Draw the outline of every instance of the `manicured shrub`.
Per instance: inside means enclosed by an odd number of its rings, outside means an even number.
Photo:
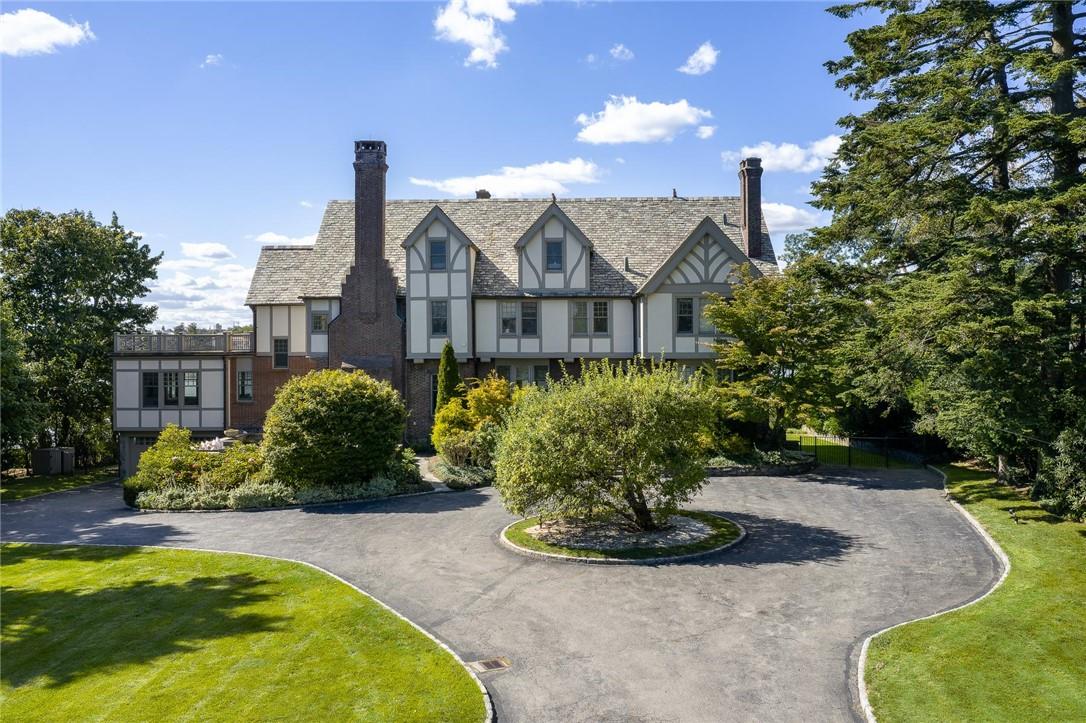
[[[227,508],[234,509],[269,507],[279,507],[295,503],[294,492],[290,487],[279,482],[264,481],[259,483],[250,481],[244,483],[228,492]]]
[[[402,438],[407,414],[400,395],[386,382],[379,382],[364,373],[335,370],[323,370],[292,378],[280,387],[265,420],[263,450],[269,477],[299,489],[307,486],[348,484],[366,480],[384,471]]]
[[[258,445],[252,444],[235,444],[225,448],[222,452],[213,454],[218,458],[218,463],[212,466],[202,474],[199,481],[201,486],[214,488],[229,489],[260,477],[264,464],[262,448]]]
[[[523,396],[514,404],[498,446],[495,483],[507,507],[516,514],[540,513],[553,517],[569,517],[592,513],[608,513],[620,516],[640,530],[653,530],[704,485],[704,450],[701,438],[713,422],[714,392],[696,378],[685,379],[675,364],[635,362],[620,368],[605,361],[588,363],[580,379],[568,377],[552,382],[547,389]]]
[[[1043,507],[1057,514],[1080,520],[1086,520],[1086,418],[1076,427],[1071,427],[1060,433],[1043,460],[1038,483],[1033,491],[1034,496],[1039,497]]]
[[[382,476],[392,480],[395,484],[395,492],[416,492],[432,488],[428,483],[423,482],[414,451],[409,447],[400,447],[391,460],[384,471]]]
[[[142,492],[176,486],[195,486],[204,472],[218,465],[217,455],[196,451],[192,446],[190,430],[170,423],[160,434],[155,443],[141,455],[136,473],[126,480],[124,486],[124,497],[127,504],[135,504],[137,496]]]
[[[469,385],[465,397],[465,402],[473,424],[473,428],[487,422],[498,424],[502,422],[506,413],[511,406],[514,386],[506,379],[492,371],[489,375],[480,380],[475,380]]]
[[[456,490],[463,490],[486,486],[490,486],[494,481],[494,470],[468,465],[456,466],[439,459],[432,468],[433,474],[451,489]]]
[[[447,340],[443,348],[438,367],[438,385],[436,399],[436,409],[440,411],[451,399],[463,397],[463,387],[452,343]]]
[[[390,478],[379,476],[364,483],[354,483],[346,485],[338,485],[334,487],[323,486],[309,487],[298,490],[294,496],[298,504],[318,504],[343,500],[355,500],[372,499],[389,496],[397,492],[397,483]]]
[[[455,434],[472,431],[475,426],[471,413],[458,398],[440,408],[435,416],[433,428],[431,434],[431,441],[439,454],[444,454],[442,450],[447,438]]]

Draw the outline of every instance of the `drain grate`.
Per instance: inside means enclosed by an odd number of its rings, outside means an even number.
[[[511,667],[511,663],[506,657],[497,657],[493,658],[487,659],[472,662],[468,664],[473,670],[479,673],[505,669]]]

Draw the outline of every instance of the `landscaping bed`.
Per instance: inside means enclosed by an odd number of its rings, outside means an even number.
[[[756,449],[752,451],[738,454],[719,455],[709,459],[706,464],[706,474],[711,477],[732,476],[790,476],[808,473],[819,464],[813,456],[801,452],[783,451],[763,452]]]
[[[494,481],[494,470],[482,467],[467,465],[453,465],[438,457],[434,457],[430,463],[430,469],[434,476],[452,490],[463,490],[491,486]]]
[[[992,473],[951,465],[943,468],[951,496],[976,518],[1010,558],[1011,569],[1004,583],[981,602],[941,616],[917,621],[876,636],[871,642],[863,674],[874,713],[880,721],[943,720],[1025,721],[1086,720],[1086,638],[1082,633],[1086,618],[1086,525],[1055,517],[1011,488],[997,483]]]
[[[503,541],[519,550],[585,561],[649,561],[707,554],[727,547],[741,539],[744,533],[737,524],[718,515],[696,511],[684,511],[671,516],[660,531],[646,532],[633,531],[624,520],[612,518],[586,518],[541,522],[539,517],[530,517],[508,526],[502,533]]]
[[[448,650],[379,603],[326,573],[299,563],[244,555],[128,547],[58,546],[13,544],[0,547],[4,602],[2,699],[0,714],[4,720],[240,720],[328,720],[481,721],[487,714],[484,694],[474,678]]]

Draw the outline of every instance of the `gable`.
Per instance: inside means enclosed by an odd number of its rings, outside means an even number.
[[[740,264],[747,263],[748,259],[711,218],[706,217],[674,252],[649,278],[639,289],[639,293],[650,294],[663,285],[708,286],[728,286],[731,272]],[[759,269],[752,265],[752,273],[761,276]]]
[[[589,268],[592,258],[592,244],[581,230],[553,201],[514,245],[518,258],[518,285],[521,289],[537,291],[583,291],[590,289],[590,275]]]

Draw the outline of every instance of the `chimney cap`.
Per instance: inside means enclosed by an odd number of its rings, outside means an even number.
[[[755,167],[761,168],[761,159],[758,157],[751,157],[741,160],[740,164],[740,168]]]
[[[387,154],[387,146],[385,142],[380,140],[355,140],[355,158],[356,162],[363,160],[363,157],[384,159]]]
[[[488,190],[484,189],[479,189],[475,191],[475,199],[487,199],[491,198],[491,194]]]

